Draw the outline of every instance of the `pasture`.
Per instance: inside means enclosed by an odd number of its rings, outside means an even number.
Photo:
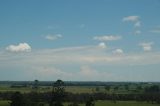
[[[105,87],[106,86],[65,86],[65,90],[66,92],[77,93],[93,93],[98,92],[113,93],[119,94],[134,93],[138,93],[138,91],[136,91],[136,86],[132,86],[128,89],[130,90],[126,90],[123,86],[121,86],[116,90],[115,91],[114,86],[111,86],[110,90],[106,90]],[[15,87],[13,88],[7,85],[4,86],[0,85],[0,92],[13,92],[18,91],[22,93],[27,93],[33,91],[33,88],[31,86],[25,87]],[[52,91],[52,86],[39,86],[38,91],[39,92],[47,92]]]

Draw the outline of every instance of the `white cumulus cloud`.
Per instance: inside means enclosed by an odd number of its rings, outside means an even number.
[[[29,44],[25,43],[20,43],[17,45],[10,45],[7,47],[6,48],[7,51],[14,52],[30,52],[31,50],[31,46]]]
[[[60,34],[53,35],[49,34],[46,36],[45,35],[45,39],[50,40],[56,40],[62,37],[62,35]]]
[[[101,44],[100,42],[98,46],[101,48],[106,48],[107,47],[105,43],[103,42],[101,42]]]
[[[121,39],[121,36],[117,36],[111,35],[108,36],[106,35],[102,36],[96,36],[93,38],[94,40],[103,41],[112,41]]]
[[[115,54],[123,54],[123,50],[121,49],[117,49],[112,52]]]
[[[151,42],[144,42],[139,44],[143,49],[145,51],[151,51],[152,49],[152,45],[155,43]]]

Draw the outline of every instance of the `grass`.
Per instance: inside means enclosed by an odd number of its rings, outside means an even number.
[[[5,101],[0,101],[0,106],[10,106],[9,103],[9,101],[7,101],[3,100]]]
[[[4,92],[13,91],[13,92],[18,91],[24,93],[30,92],[31,90],[32,89],[28,87],[16,88],[12,88],[9,86],[0,86],[0,92]]]
[[[115,92],[113,88],[110,89],[110,91],[106,91],[103,86],[99,86],[98,85],[99,91],[96,91],[96,87],[98,86],[67,86],[65,87],[65,91],[73,93],[90,93],[97,92],[101,92],[114,93],[112,92],[119,94],[131,93],[133,91],[127,91],[123,88],[121,88],[116,91]],[[27,93],[33,91],[32,87],[28,86],[30,87],[11,88],[10,86],[0,86],[0,92],[6,92],[10,91],[13,92],[18,91],[22,93]],[[41,92],[45,92],[52,91],[52,87],[51,86],[49,87],[44,86],[40,86],[38,91]]]
[[[117,101],[117,103],[114,103],[110,101],[97,101],[95,104],[95,106],[160,106],[159,104],[152,104],[144,102],[129,101]],[[9,101],[0,101],[0,106],[9,106],[9,102],[8,104]],[[68,106],[69,103],[64,103],[64,106]],[[81,104],[78,106],[85,106],[85,104]],[[44,105],[47,106],[49,105]]]
[[[68,92],[77,93],[93,93],[95,91],[95,87],[81,86],[68,86],[68,88],[67,86],[65,90]]]
[[[81,86],[68,86],[64,89],[68,92],[77,93],[93,93],[93,89],[95,92],[95,87]],[[10,91],[13,92],[18,91],[22,93],[27,93],[32,91],[34,90],[30,87],[26,87],[16,88],[12,88],[9,86],[0,86],[0,92],[6,92]],[[41,86],[38,91],[41,92],[45,92],[52,91],[52,87],[47,87]]]
[[[144,102],[128,101],[119,101],[116,103],[114,103],[110,101],[97,101],[95,105],[96,106],[159,106],[159,104],[151,104]]]
[[[95,106],[160,106],[159,104],[151,104],[146,102],[142,102],[130,101],[119,101],[115,103],[114,103],[110,101],[97,101],[96,103],[95,101]],[[85,106],[85,104],[81,104],[78,106]],[[66,106],[68,106],[67,102],[65,105]]]

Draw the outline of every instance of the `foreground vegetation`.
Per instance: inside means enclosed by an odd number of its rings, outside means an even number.
[[[48,83],[42,83],[37,80],[35,80],[35,81],[31,83],[21,82],[9,84],[4,84],[0,83],[0,106],[156,106],[160,105],[160,84],[158,83],[119,83],[109,83],[93,82],[95,83],[89,82],[85,83],[83,82],[69,83],[65,84],[62,80],[58,80],[52,84]]]
[[[95,101],[95,106],[159,106],[159,104],[151,104],[146,102],[142,102],[130,101],[117,101],[117,103],[114,103],[110,101],[97,101],[96,103]],[[9,101],[0,101],[0,106],[10,106]],[[64,103],[64,106],[68,106],[69,103]],[[85,104],[79,104],[79,106],[85,106]],[[45,104],[45,106],[48,106],[48,104]]]

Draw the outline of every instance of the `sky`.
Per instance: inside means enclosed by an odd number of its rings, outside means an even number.
[[[51,81],[59,79],[70,81],[156,81],[160,82],[160,12],[160,0],[1,0],[0,3],[0,80],[3,81],[9,80],[20,81],[25,81],[23,80],[31,81],[36,79],[46,81]]]

